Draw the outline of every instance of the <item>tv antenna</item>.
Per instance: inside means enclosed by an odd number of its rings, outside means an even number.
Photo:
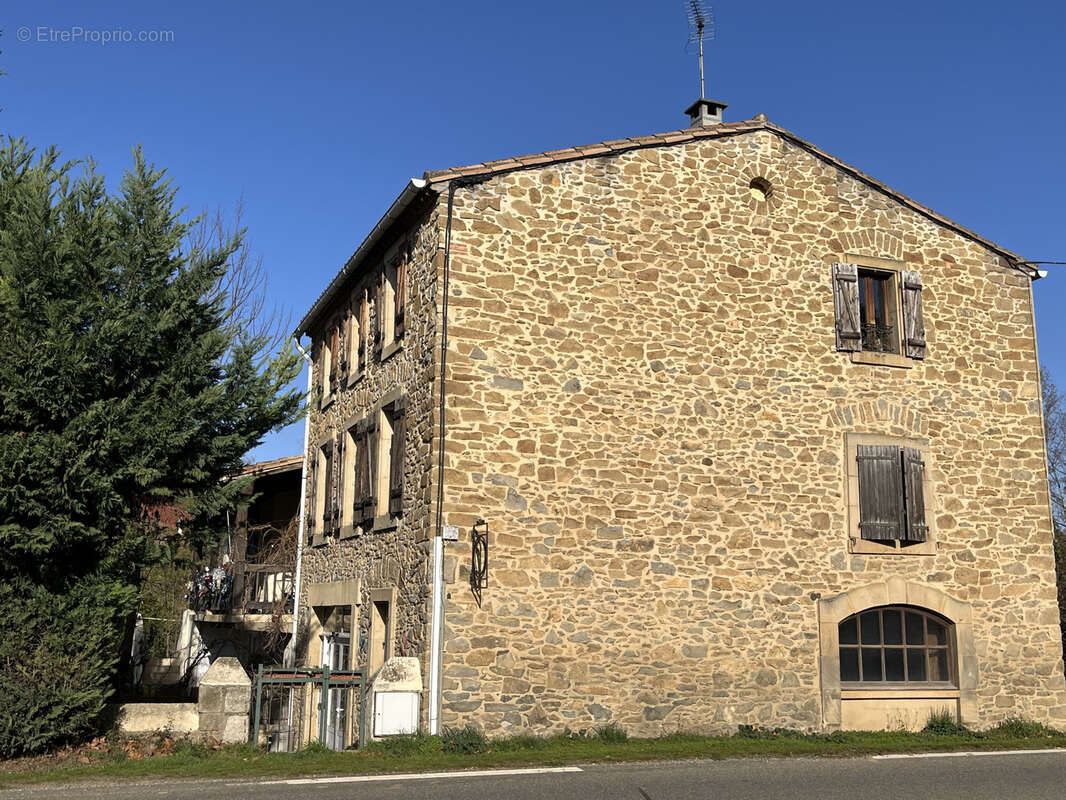
[[[700,98],[705,97],[704,90],[704,63],[703,44],[705,40],[711,40],[715,38],[715,29],[712,9],[700,0],[687,0],[686,6],[689,23],[693,30],[690,34],[689,43],[696,43],[698,47],[700,86]]]

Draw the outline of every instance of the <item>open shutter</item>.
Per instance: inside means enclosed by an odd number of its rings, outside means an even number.
[[[375,413],[367,420],[366,437],[367,463],[367,490],[365,496],[364,520],[372,520],[377,512],[377,479],[379,455],[378,450],[378,433],[377,414]]]
[[[343,521],[343,501],[345,490],[344,486],[346,475],[345,467],[346,435],[345,431],[339,431],[336,438],[335,455],[336,466],[335,470],[336,474],[334,496],[334,529],[339,532]]]
[[[342,385],[346,384],[350,365],[349,360],[351,345],[352,325],[353,325],[351,309],[350,307],[345,310],[340,329],[340,348],[339,371],[339,380]]]
[[[869,446],[859,445],[857,449],[860,521],[859,525],[861,538],[880,541],[901,539],[903,535],[903,493],[900,448],[893,446]]]
[[[902,276],[903,289],[902,294],[905,355],[909,358],[924,359],[926,347],[922,302],[922,286],[920,277],[918,273],[909,271],[903,271]]]
[[[402,400],[393,405],[394,412],[390,459],[389,488],[389,514],[400,514],[402,509],[405,439],[405,425],[406,415]]]
[[[403,336],[405,327],[406,285],[406,275],[408,258],[406,252],[397,265],[396,270],[394,316],[394,338],[398,340]]]
[[[860,311],[858,281],[858,268],[856,264],[840,263],[833,263],[833,290],[835,315],[836,347],[837,351],[861,351]]]
[[[317,480],[318,472],[318,452],[316,448],[310,458],[310,467],[309,471],[310,489],[308,496],[307,516],[306,520],[305,533],[307,544],[310,545],[314,543],[314,536],[316,532],[316,522],[317,504],[318,484]]]
[[[385,280],[384,269],[382,269],[374,295],[375,301],[374,346],[374,358],[380,360],[384,338],[384,310]]]
[[[924,464],[921,451],[911,448],[903,448],[903,474],[905,501],[906,530],[902,538],[909,542],[926,542],[928,534],[928,528],[925,516],[924,494],[923,490]]]
[[[339,326],[335,325],[330,334],[330,382],[329,390],[331,393],[336,391],[339,378]]]
[[[365,368],[366,362],[366,356],[367,338],[369,330],[369,306],[367,298],[367,290],[363,288],[359,302],[358,340],[357,351],[357,371],[361,371]]]
[[[365,423],[359,423],[354,430],[355,460],[352,518],[354,524],[360,524],[364,518],[365,507],[367,470],[367,453],[365,437]]]
[[[333,532],[335,515],[334,444],[330,442],[323,447],[325,479],[323,497],[323,522],[321,535],[328,535]]]

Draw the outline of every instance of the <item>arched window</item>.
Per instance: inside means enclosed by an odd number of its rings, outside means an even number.
[[[942,617],[916,608],[904,606],[887,606],[867,610],[848,617],[839,623],[839,643],[840,679],[842,683],[922,683],[955,684],[955,663],[954,626]]]

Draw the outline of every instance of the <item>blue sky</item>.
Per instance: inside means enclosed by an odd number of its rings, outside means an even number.
[[[38,2],[1,10],[0,133],[26,136],[34,145],[56,144],[69,157],[92,156],[115,183],[138,142],[158,165],[168,167],[189,210],[233,209],[243,197],[250,244],[264,258],[271,298],[300,317],[410,178],[430,169],[685,127],[684,108],[699,94],[695,56],[685,45],[687,32],[682,1],[591,0],[508,3],[467,0],[395,3],[145,2]],[[758,112],[901,191],[1029,259],[1066,260],[1064,224],[1066,172],[1066,62],[1061,55],[1066,6],[1044,2],[804,3],[730,0],[713,4],[718,33],[707,49],[707,95],[729,103],[726,120],[748,119]],[[1035,285],[1041,358],[1066,385],[1066,267],[1049,267],[1051,275]],[[300,452],[302,425],[269,438],[252,456],[260,460]]]

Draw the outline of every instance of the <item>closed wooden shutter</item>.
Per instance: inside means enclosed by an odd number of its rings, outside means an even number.
[[[922,286],[920,277],[917,272],[903,271],[902,278],[903,329],[905,353],[907,357],[918,359],[924,359],[926,348],[922,301]]]
[[[408,259],[406,253],[400,260],[396,268],[394,316],[394,338],[398,339],[403,336],[405,327],[406,285],[406,275]]]
[[[921,452],[913,448],[903,448],[903,472],[906,528],[903,539],[910,542],[926,542],[928,534],[928,528],[925,516],[924,494],[923,490],[924,466]]]
[[[375,359],[380,359],[384,340],[384,295],[385,291],[384,286],[385,281],[384,270],[382,268],[374,296],[375,300],[374,347],[374,355]]]
[[[365,288],[360,292],[361,296],[359,302],[359,321],[357,363],[356,370],[361,371],[365,368],[366,360],[367,339],[369,332],[369,303],[367,297],[367,289]]]
[[[858,268],[856,264],[840,263],[833,263],[833,290],[835,315],[836,347],[837,351],[861,351],[860,311],[858,281]]]
[[[903,534],[903,494],[900,447],[876,445],[871,446],[859,445],[857,449],[860,521],[859,526],[861,538],[880,541],[901,539]]]
[[[364,510],[364,518],[371,521],[377,512],[377,484],[379,455],[378,450],[378,431],[377,416],[375,412],[367,421],[366,434],[367,464],[367,492],[365,496],[366,506]]]
[[[394,404],[393,426],[390,459],[389,488],[389,513],[394,514],[400,514],[402,510],[406,415],[402,401]]]

